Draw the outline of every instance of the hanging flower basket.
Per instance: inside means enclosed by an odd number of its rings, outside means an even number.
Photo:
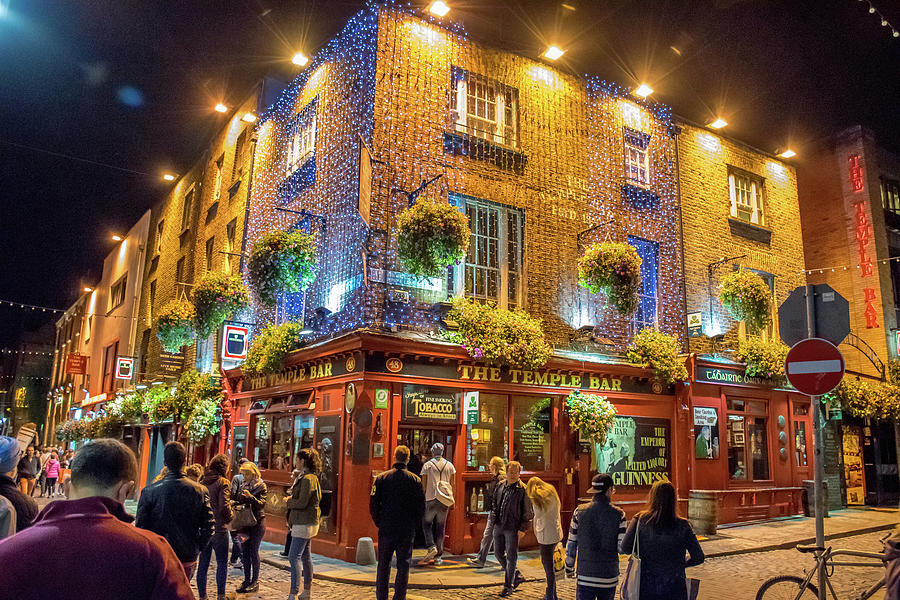
[[[603,292],[607,299],[621,315],[631,315],[637,307],[639,290],[641,283],[641,267],[642,261],[634,247],[627,243],[615,242],[602,242],[588,247],[579,261],[579,284],[593,293]]]
[[[767,325],[770,319],[771,307],[771,290],[761,277],[753,272],[742,269],[725,275],[722,280],[719,292],[719,298],[722,303],[729,311],[733,318],[739,321],[744,321],[752,328],[759,329]]]
[[[301,328],[299,324],[291,322],[287,322],[280,325],[271,325],[266,327],[255,336],[248,351],[247,357],[242,366],[242,371],[252,376],[275,372],[280,369],[286,356],[300,346],[300,334]]]
[[[248,264],[249,283],[263,304],[270,307],[276,305],[278,294],[299,292],[308,288],[316,277],[316,249],[314,236],[297,231],[290,232],[272,231],[264,235],[253,244]]]
[[[671,384],[679,380],[686,380],[688,376],[684,361],[679,355],[678,343],[675,337],[664,333],[654,328],[645,328],[635,335],[626,352],[626,359],[633,364],[652,367],[656,372],[656,377],[659,381]]]
[[[471,233],[466,216],[455,207],[447,204],[422,200],[403,212],[398,218],[398,256],[405,270],[410,273],[419,277],[439,277],[445,274],[447,267],[462,260],[466,254]]]
[[[747,365],[745,373],[749,376],[766,378],[772,380],[782,380],[785,376],[785,361],[789,348],[779,341],[766,341],[756,336],[752,336],[740,342],[736,354],[736,358]]]
[[[609,432],[613,427],[616,414],[616,408],[606,397],[592,394],[586,394],[579,390],[575,390],[568,395],[565,400],[565,407],[572,429],[581,432],[584,437],[601,446],[605,444]]]
[[[522,310],[511,311],[498,308],[491,304],[484,304],[463,298],[454,298],[447,319],[458,322],[459,327],[457,331],[443,333],[446,338],[463,346],[472,358],[494,364],[533,369],[539,368],[545,364],[553,351],[546,341],[539,321]]]
[[[193,302],[195,310],[195,326],[198,334],[205,338],[218,329],[224,321],[245,308],[250,304],[250,297],[248,289],[238,276],[229,276],[221,272],[211,271],[203,277],[193,291]]]
[[[180,351],[183,346],[191,343],[194,339],[196,334],[194,328],[195,310],[193,304],[183,299],[175,299],[163,306],[157,319],[157,334],[163,348],[167,352],[175,353]]]

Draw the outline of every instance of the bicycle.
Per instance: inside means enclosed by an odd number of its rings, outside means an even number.
[[[818,547],[813,545],[807,546],[799,545],[795,548],[802,553],[814,553],[817,565],[803,577],[788,575],[777,576],[769,579],[760,586],[755,600],[818,600],[818,588],[815,583],[819,569],[824,569],[824,580],[833,600],[839,600],[830,580],[836,566],[875,567],[884,567],[884,553],[874,553]],[[883,575],[880,580],[860,596],[856,596],[853,600],[865,600],[871,597],[884,586],[885,580]],[[835,556],[846,556],[878,560],[878,563],[864,562],[834,561]]]

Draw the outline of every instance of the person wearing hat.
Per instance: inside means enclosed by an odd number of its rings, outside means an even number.
[[[18,440],[12,437],[0,436],[0,496],[5,497],[16,511],[16,531],[20,531],[30,526],[32,522],[38,513],[38,506],[32,497],[21,492],[14,479],[17,466],[21,454]]]
[[[568,576],[574,575],[577,557],[577,577],[576,600],[613,600],[618,583],[619,567],[619,554],[627,525],[624,511],[611,503],[611,496],[614,489],[612,477],[606,473],[601,473],[593,477],[591,488],[586,492],[593,495],[592,501],[577,507],[571,520],[566,551],[565,569]]]

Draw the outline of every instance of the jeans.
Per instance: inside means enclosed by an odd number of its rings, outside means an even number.
[[[302,562],[303,587],[308,589],[311,585],[313,576],[313,566],[310,552],[311,540],[308,538],[292,537],[290,549],[288,555],[288,559],[290,563],[290,572],[291,576],[290,593],[295,594],[299,593],[299,571]]]
[[[56,487],[57,479],[56,477],[52,478],[46,478],[46,483],[47,493],[48,497],[52,498],[56,492]]]
[[[285,541],[283,553],[286,555],[289,554],[292,543],[292,537],[290,529],[290,524],[288,524],[288,530]]]
[[[254,583],[258,580],[260,565],[259,549],[265,530],[265,518],[260,518],[254,527],[249,529],[244,532],[249,536],[247,540],[242,543],[242,557],[244,576],[244,582]]]
[[[228,532],[223,530],[215,532],[205,547],[200,553],[198,561],[197,584],[199,598],[206,598],[207,578],[212,555],[215,551],[216,565],[216,582],[217,594],[221,596],[225,594],[227,575],[228,541]]]
[[[517,562],[518,545],[519,539],[517,530],[502,530],[495,527],[494,532],[494,546],[495,554],[505,574],[504,589],[510,589],[514,588]]]
[[[544,598],[548,600],[556,600],[557,596],[556,583],[556,574],[553,562],[553,557],[557,544],[540,544],[540,554],[542,565],[544,569],[546,578],[546,588]]]
[[[232,542],[232,548],[230,562],[236,562],[242,558],[241,542],[238,538],[238,533],[234,531],[230,531],[230,535]]]
[[[614,600],[616,592],[616,587],[605,588],[593,587],[581,585],[577,585],[576,592],[576,600]]]
[[[478,561],[481,563],[485,563],[492,547],[494,526],[494,513],[492,511],[488,513],[487,520],[480,546],[478,557]]]
[[[437,557],[442,556],[444,543],[446,521],[449,513],[449,508],[436,499],[426,502],[423,524],[426,548],[436,547],[437,551]]]
[[[391,564],[392,557],[396,552],[397,562],[397,572],[394,584],[394,593],[393,600],[405,600],[406,596],[411,559],[415,535],[414,531],[402,533],[378,532],[378,555],[376,585],[376,600],[387,600],[388,596]]]

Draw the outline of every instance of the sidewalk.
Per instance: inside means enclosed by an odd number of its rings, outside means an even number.
[[[715,536],[699,539],[707,558],[711,558],[781,549],[814,542],[814,519],[802,517],[792,517],[776,520],[737,526],[722,526]],[[424,554],[424,550],[415,550],[408,586],[412,589],[466,588],[501,586],[503,581],[503,574],[496,562],[489,560],[486,568],[474,569],[466,565],[466,556],[445,556],[443,565],[418,567],[416,563]],[[825,520],[826,539],[834,539],[893,528],[900,520],[897,509],[855,508],[830,512],[831,516]],[[363,566],[313,554],[315,578],[335,582],[360,585],[375,585],[376,565]],[[520,552],[517,566],[528,581],[543,580],[544,574],[537,550]],[[288,560],[278,554],[283,548],[274,544],[263,543],[260,554],[263,562],[284,569],[289,569]]]

